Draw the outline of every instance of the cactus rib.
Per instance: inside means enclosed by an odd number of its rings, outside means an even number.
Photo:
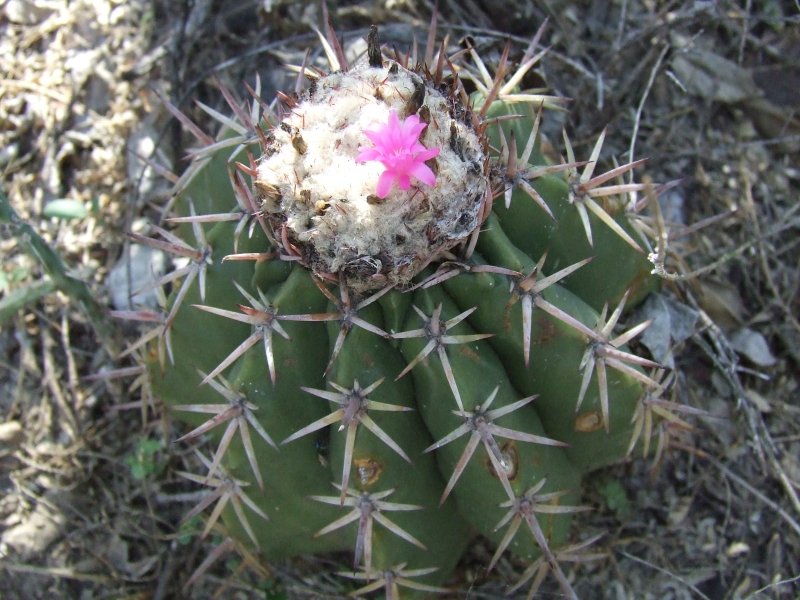
[[[427,342],[415,357],[411,359],[403,370],[397,375],[396,379],[403,377],[430,354],[436,350],[444,372],[459,409],[463,411],[463,405],[456,381],[447,355],[446,346],[451,345],[464,344],[488,338],[493,334],[445,335],[449,330],[455,327],[470,315],[476,308],[469,309],[447,320],[441,320],[442,305],[438,305],[429,317],[417,307],[412,306],[423,321],[423,327],[407,331],[391,334],[394,339],[425,338]]]
[[[277,450],[277,446],[254,415],[257,406],[247,400],[243,393],[233,390],[227,380],[220,375],[218,382],[198,370],[203,382],[208,384],[229,402],[225,404],[183,404],[176,406],[176,410],[215,415],[196,428],[178,438],[178,442],[195,439],[221,424],[228,422],[209,467],[207,479],[213,476],[220,468],[221,461],[238,429],[247,458],[260,489],[264,487],[255,451],[253,447],[249,430],[249,426],[253,427],[262,439]]]
[[[340,406],[337,410],[297,431],[280,443],[285,444],[335,423],[341,421],[340,431],[346,429],[346,441],[344,453],[340,503],[344,503],[349,483],[352,460],[358,426],[362,424],[379,439],[407,462],[412,463],[406,452],[367,414],[369,410],[396,412],[408,412],[413,408],[369,400],[370,393],[383,383],[384,377],[362,389],[357,379],[349,390],[331,381],[331,385],[338,391],[336,393],[304,387],[301,389],[315,396],[325,399]]]
[[[216,502],[215,506],[205,525],[202,536],[207,536],[219,519],[223,511],[229,502],[233,507],[236,516],[249,537],[256,546],[258,546],[258,540],[248,520],[242,505],[243,504],[264,520],[268,520],[268,516],[260,508],[243,490],[248,484],[232,477],[221,467],[216,467],[200,452],[196,454],[211,473],[219,473],[215,476],[208,476],[204,478],[188,472],[178,471],[179,475],[195,483],[209,486],[213,489],[196,505],[184,516],[184,522],[198,515],[207,507]]]
[[[285,339],[290,339],[288,334],[279,323],[279,319],[288,317],[283,315],[279,316],[275,308],[265,297],[259,288],[257,291],[261,300],[256,299],[234,281],[235,288],[251,303],[250,307],[239,305],[240,314],[229,310],[194,303],[194,307],[212,314],[251,325],[254,331],[240,344],[218,365],[209,373],[205,375],[201,385],[208,383],[233,363],[258,342],[262,340],[271,381],[275,385],[276,375],[273,345],[273,333],[277,333]]]
[[[450,493],[472,457],[479,443],[483,444],[496,474],[510,498],[515,497],[508,478],[508,472],[512,470],[512,466],[504,455],[495,438],[497,437],[531,443],[555,446],[566,446],[562,442],[534,434],[517,431],[498,425],[494,421],[516,410],[520,409],[535,399],[534,395],[490,411],[489,408],[495,399],[499,390],[498,385],[483,403],[470,412],[462,410],[451,411],[464,419],[464,423],[424,450],[428,452],[440,448],[466,434],[470,433],[470,438],[454,469],[440,500],[441,505]]]

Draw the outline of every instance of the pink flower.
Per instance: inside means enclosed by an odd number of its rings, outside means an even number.
[[[357,162],[380,161],[386,169],[381,175],[377,184],[376,193],[379,198],[386,198],[395,182],[403,190],[410,189],[412,176],[424,184],[431,186],[435,185],[436,178],[432,170],[424,162],[440,154],[440,148],[427,149],[419,141],[419,136],[426,126],[417,115],[410,115],[401,123],[394,108],[390,112],[388,123],[374,130],[365,130],[365,134],[373,143],[375,147],[361,147],[359,155],[355,158]]]

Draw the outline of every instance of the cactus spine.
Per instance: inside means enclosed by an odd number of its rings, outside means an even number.
[[[205,144],[178,185],[174,229],[156,228],[136,241],[171,252],[186,263],[158,283],[174,287],[147,359],[153,392],[192,428],[181,440],[212,437],[212,455],[202,457],[206,472],[184,476],[208,487],[210,493],[189,514],[210,511],[205,532],[220,522],[240,547],[267,560],[350,549],[355,570],[343,574],[362,585],[358,593],[383,588],[394,598],[400,588],[424,594],[440,591],[473,535],[486,535],[497,548],[489,569],[506,549],[530,563],[535,586],[550,569],[566,595],[576,597],[559,561],[583,545],[567,546],[571,514],[580,510],[580,481],[585,472],[622,460],[644,429],[640,399],[660,387],[648,370],[659,367],[626,347],[647,324],[616,332],[624,308],[656,287],[643,249],[648,243],[629,195],[644,186],[618,182],[637,162],[595,176],[602,138],[587,162],[577,161],[566,138],[567,160],[547,165],[537,151],[542,107],[558,100],[517,89],[521,76],[540,59],[530,50],[510,77],[507,49],[492,74],[472,48],[471,61],[454,67],[444,52],[428,47],[428,64],[411,65],[408,56],[384,56],[372,30],[367,60],[349,68],[335,39],[323,40],[333,71],[327,75],[300,68],[310,86],[299,96],[282,95],[277,114],[258,100],[242,107],[225,91],[233,112],[216,141],[196,133]],[[459,78],[470,78],[478,90],[469,98]]]

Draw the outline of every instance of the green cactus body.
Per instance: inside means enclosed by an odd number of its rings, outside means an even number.
[[[552,272],[590,256],[595,259],[566,282],[565,286],[581,297],[596,310],[600,311],[605,303],[616,304],[629,290],[631,306],[657,289],[659,280],[651,276],[652,266],[643,252],[636,252],[622,239],[592,216],[595,245],[603,251],[596,251],[586,240],[580,218],[567,199],[567,186],[563,178],[554,175],[541,178],[532,184],[542,196],[553,200],[549,203],[556,220],[542,223],[543,214],[521,191],[515,191],[510,210],[498,203],[494,212],[517,246],[530,256],[540,256],[547,252],[546,271]],[[610,214],[632,237],[636,234],[627,223],[621,209],[609,202]],[[542,228],[534,235],[529,224],[539,222]]]
[[[447,352],[449,365],[459,389],[465,412],[473,412],[493,396],[489,410],[503,409],[522,399],[487,339],[451,345]],[[501,434],[492,436],[508,465],[506,470],[509,486],[515,496],[519,496],[539,480],[547,479],[546,491],[569,491],[568,499],[575,500],[579,485],[578,471],[570,465],[562,448],[545,444],[510,439]],[[459,510],[479,532],[497,541],[502,538],[503,531],[494,531],[501,515],[496,508],[508,498],[489,453],[480,440],[463,473],[453,487]],[[440,358],[432,356],[411,370],[418,399],[417,405],[435,439],[442,440],[461,423],[453,415],[452,395]],[[539,436],[545,441],[547,434],[535,410],[523,406],[497,419],[497,425],[512,431]],[[453,473],[463,454],[465,445],[480,439],[477,432],[471,429],[468,434],[437,449],[437,455],[443,473]],[[455,315],[460,312],[444,291],[437,287],[414,294],[416,305],[429,316],[440,306],[443,314]],[[555,546],[564,543],[568,532],[568,520],[548,517],[541,524]],[[534,540],[526,536],[517,536],[511,546],[517,554],[525,558],[536,557],[539,553]],[[403,342],[402,351],[408,361],[414,360],[426,341],[412,338]],[[451,335],[470,335],[474,333],[466,322],[461,322]],[[422,324],[418,315],[412,314],[407,329],[413,329]]]
[[[394,534],[379,524],[373,525],[373,563],[380,569],[406,562],[410,568],[431,567],[428,555],[438,556],[437,566],[444,574],[454,567],[470,538],[469,527],[455,509],[452,499],[446,506],[439,507],[438,502],[444,486],[433,456],[422,452],[433,440],[421,418],[412,381],[406,378],[395,380],[393,376],[405,366],[401,354],[391,341],[356,327],[349,335],[341,354],[332,369],[330,380],[348,389],[357,381],[363,386],[383,380],[370,395],[370,400],[409,409],[400,413],[374,410],[367,413],[375,423],[406,454],[407,460],[361,425],[357,434],[351,461],[356,471],[351,486],[359,491],[374,492],[393,490],[387,501],[418,506],[415,510],[384,511],[385,516],[420,543],[416,544]],[[346,453],[346,431],[331,431],[331,463],[334,481],[343,470]],[[371,322],[380,324],[380,307],[372,306],[368,312]],[[338,328],[330,327],[332,341],[338,334]],[[353,532],[351,539],[355,540],[358,532]]]
[[[202,458],[208,473],[185,476],[210,488],[209,496],[189,514],[211,509],[208,530],[222,521],[229,535],[267,560],[339,550],[354,552],[353,577],[368,591],[383,586],[391,597],[400,586],[426,595],[440,589],[476,532],[486,536],[498,549],[491,566],[506,548],[526,562],[543,555],[565,593],[575,597],[553,551],[568,542],[572,512],[579,510],[581,478],[586,472],[624,459],[635,427],[632,418],[645,391],[657,385],[644,371],[656,364],[632,355],[627,345],[645,325],[614,333],[625,300],[633,302],[655,287],[642,254],[592,211],[585,220],[569,198],[568,172],[512,171],[509,150],[497,157],[484,136],[485,119],[515,111],[501,92],[484,112],[472,112],[458,83],[382,58],[375,38],[371,38],[369,64],[317,79],[284,120],[257,133],[243,124],[219,137],[226,141],[195,162],[190,182],[181,185],[176,206],[184,221],[174,232],[137,240],[190,258],[190,265],[167,280],[175,285],[159,337],[171,358],[160,360],[153,351],[148,363],[154,393],[193,428],[183,439],[211,438],[211,456]],[[536,121],[523,111],[522,118],[501,123],[507,138],[536,140]],[[406,144],[406,163],[378,155],[372,144]],[[490,189],[509,187],[510,207],[492,201]],[[613,209],[609,218],[633,233],[627,212]],[[247,155],[237,144],[262,157],[241,170],[233,165]],[[533,185],[554,219],[523,190]],[[349,169],[341,186],[327,163]],[[487,131],[495,148],[505,147],[493,124]],[[388,129],[364,129],[388,117]],[[528,152],[526,169],[538,155]]]
[[[595,259],[567,280],[565,286],[582,298],[596,310],[601,311],[604,303],[616,304],[628,292],[631,306],[657,288],[659,280],[651,276],[652,266],[641,247],[646,242],[630,224],[619,193],[605,193],[609,188],[603,189],[604,180],[595,185],[587,184],[583,177],[587,165],[578,163],[574,169],[568,169],[566,174],[544,174],[529,183],[546,201],[553,218],[548,219],[546,213],[531,200],[523,189],[514,189],[509,207],[502,202],[495,203],[494,213],[515,245],[531,257],[548,256],[544,267],[550,273],[590,256]],[[592,225],[592,244],[587,238],[581,216],[572,203],[582,201],[581,186],[598,192],[595,197],[609,217],[631,238],[629,243],[611,229],[603,225],[598,217],[589,211],[587,216]],[[489,132],[490,142],[499,148],[507,140],[513,139],[522,145],[531,133],[532,108],[526,118],[503,121]],[[506,117],[520,113],[513,105],[495,101],[487,112],[488,117]],[[532,160],[541,166],[545,161],[535,146]],[[625,185],[621,178],[625,171],[623,167],[617,177],[609,179],[612,184]],[[637,251],[631,252],[631,242],[640,246]],[[601,150],[603,134],[595,149]],[[634,183],[633,189],[642,187]]]
[[[442,284],[460,305],[466,305],[478,298],[483,299],[471,319],[481,331],[498,332],[489,342],[501,358],[510,381],[524,395],[537,395],[536,408],[548,434],[569,444],[565,452],[581,474],[617,462],[625,456],[629,442],[631,417],[641,394],[641,385],[636,381],[612,371],[608,375],[609,394],[613,399],[609,407],[609,432],[604,429],[596,382],[592,381],[579,411],[576,404],[581,383],[578,369],[582,356],[591,340],[586,334],[564,323],[541,308],[533,307],[531,329],[531,357],[529,366],[525,366],[521,299],[515,295],[506,276],[489,273],[476,273],[462,280],[454,279]],[[508,240],[496,219],[489,218],[479,248],[491,263],[527,273],[536,267],[532,261]],[[575,294],[556,283],[542,290],[541,295],[544,301],[574,317],[591,328],[597,323],[598,314]]]

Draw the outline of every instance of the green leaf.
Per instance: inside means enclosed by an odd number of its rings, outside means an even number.
[[[44,217],[52,217],[64,219],[83,219],[88,215],[88,211],[83,203],[76,200],[68,199],[57,199],[48,202],[43,211]]]
[[[203,532],[203,519],[198,515],[196,515],[188,520],[181,522],[177,534],[177,540],[180,545],[187,545],[198,535]]]
[[[265,592],[265,598],[268,600],[287,600],[287,593],[280,581],[276,579],[269,579],[264,583],[263,588]]]
[[[76,279],[68,274],[59,254],[26,222],[17,215],[4,192],[0,189],[0,223],[8,226],[11,234],[23,250],[40,264],[56,286],[73,299],[92,323],[96,333],[103,341],[105,346],[113,350],[117,345],[103,307],[99,303],[85,282]]]
[[[126,457],[125,462],[130,467],[132,475],[134,479],[141,480],[159,472],[163,466],[157,457],[157,453],[161,450],[162,446],[158,440],[144,438],[140,439],[134,452]]]
[[[609,478],[602,482],[599,487],[599,492],[604,499],[608,508],[615,512],[618,518],[623,519],[630,515],[632,509],[630,501],[624,488],[618,480]]]
[[[6,295],[0,302],[0,325],[9,319],[20,310],[34,303],[54,290],[56,287],[52,280],[47,279],[17,288],[12,291],[6,290]],[[3,282],[4,274],[0,279],[0,290],[4,290]]]

